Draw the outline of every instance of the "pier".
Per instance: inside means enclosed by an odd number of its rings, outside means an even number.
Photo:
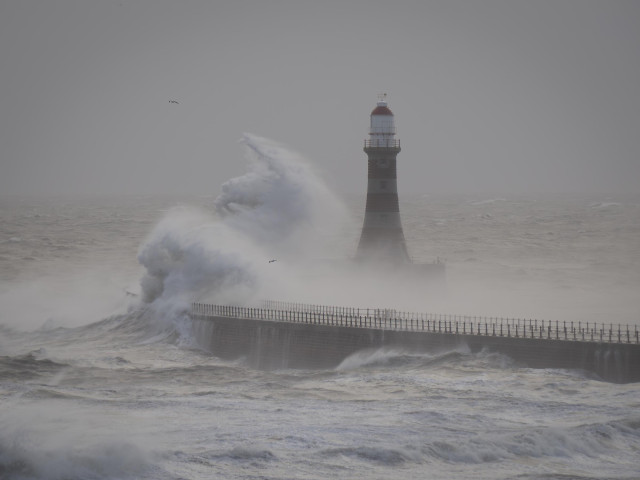
[[[587,322],[570,322],[405,312],[389,309],[369,309],[272,301],[264,301],[260,308],[192,303],[191,314],[198,339],[215,354],[223,358],[246,357],[252,365],[261,368],[332,368],[357,351],[384,347],[405,349],[414,352],[426,352],[467,346],[472,352],[484,350],[505,354],[524,367],[574,369],[585,370],[604,380],[620,383],[640,382],[640,333],[638,326]]]

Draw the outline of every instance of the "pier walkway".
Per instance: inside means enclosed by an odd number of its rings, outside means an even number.
[[[190,311],[195,337],[199,344],[221,358],[242,359],[251,365],[262,369],[285,368],[323,369],[335,368],[351,355],[367,350],[389,348],[407,352],[430,353],[463,349],[472,353],[487,351],[507,355],[519,367],[582,370],[602,380],[621,383],[640,382],[640,346],[638,326],[583,322],[568,322],[528,319],[483,317],[401,312],[390,309],[369,309],[266,301],[259,307],[247,307],[193,303]]]
[[[193,303],[191,309],[191,314],[199,316],[224,317],[343,327],[466,335],[586,342],[640,344],[640,333],[638,325],[625,325],[608,323],[551,321],[547,320],[452,315],[444,314],[403,312],[390,309],[370,309],[306,304],[276,301],[264,301],[260,308]]]

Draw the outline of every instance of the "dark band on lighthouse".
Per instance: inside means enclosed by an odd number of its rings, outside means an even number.
[[[396,158],[401,149],[399,140],[395,138],[395,124],[393,114],[387,105],[386,101],[381,100],[371,114],[369,139],[365,140],[364,150],[368,157],[368,183],[365,216],[362,232],[356,256],[359,259],[385,260],[401,263],[410,263],[401,223],[397,187],[397,179]]]

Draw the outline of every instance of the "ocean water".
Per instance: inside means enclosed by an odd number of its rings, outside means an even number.
[[[391,477],[413,479],[640,479],[640,384],[610,384],[582,371],[526,369],[505,356],[486,351],[475,355],[464,349],[417,355],[394,349],[353,355],[335,369],[265,371],[251,368],[241,359],[226,362],[198,344],[184,309],[193,300],[246,304],[268,299],[365,307],[385,307],[427,312],[633,324],[640,322],[640,196],[573,195],[553,196],[433,195],[401,196],[401,211],[408,247],[416,262],[446,261],[446,287],[436,291],[414,279],[398,286],[344,273],[337,279],[330,266],[354,253],[363,216],[364,196],[338,199],[315,174],[311,165],[279,144],[247,135],[248,173],[223,183],[210,197],[0,197],[0,479],[385,479]]]

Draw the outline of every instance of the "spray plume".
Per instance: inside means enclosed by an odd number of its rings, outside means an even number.
[[[245,133],[242,140],[249,165],[247,173],[224,183],[220,194],[214,203],[217,215],[184,207],[173,209],[155,228],[140,250],[138,258],[147,271],[141,281],[144,302],[181,308],[193,300],[239,303],[249,303],[254,299],[265,296],[277,296],[292,283],[292,264],[298,259],[323,255],[320,231],[325,233],[345,220],[346,210],[304,159],[286,147],[273,141]]]

